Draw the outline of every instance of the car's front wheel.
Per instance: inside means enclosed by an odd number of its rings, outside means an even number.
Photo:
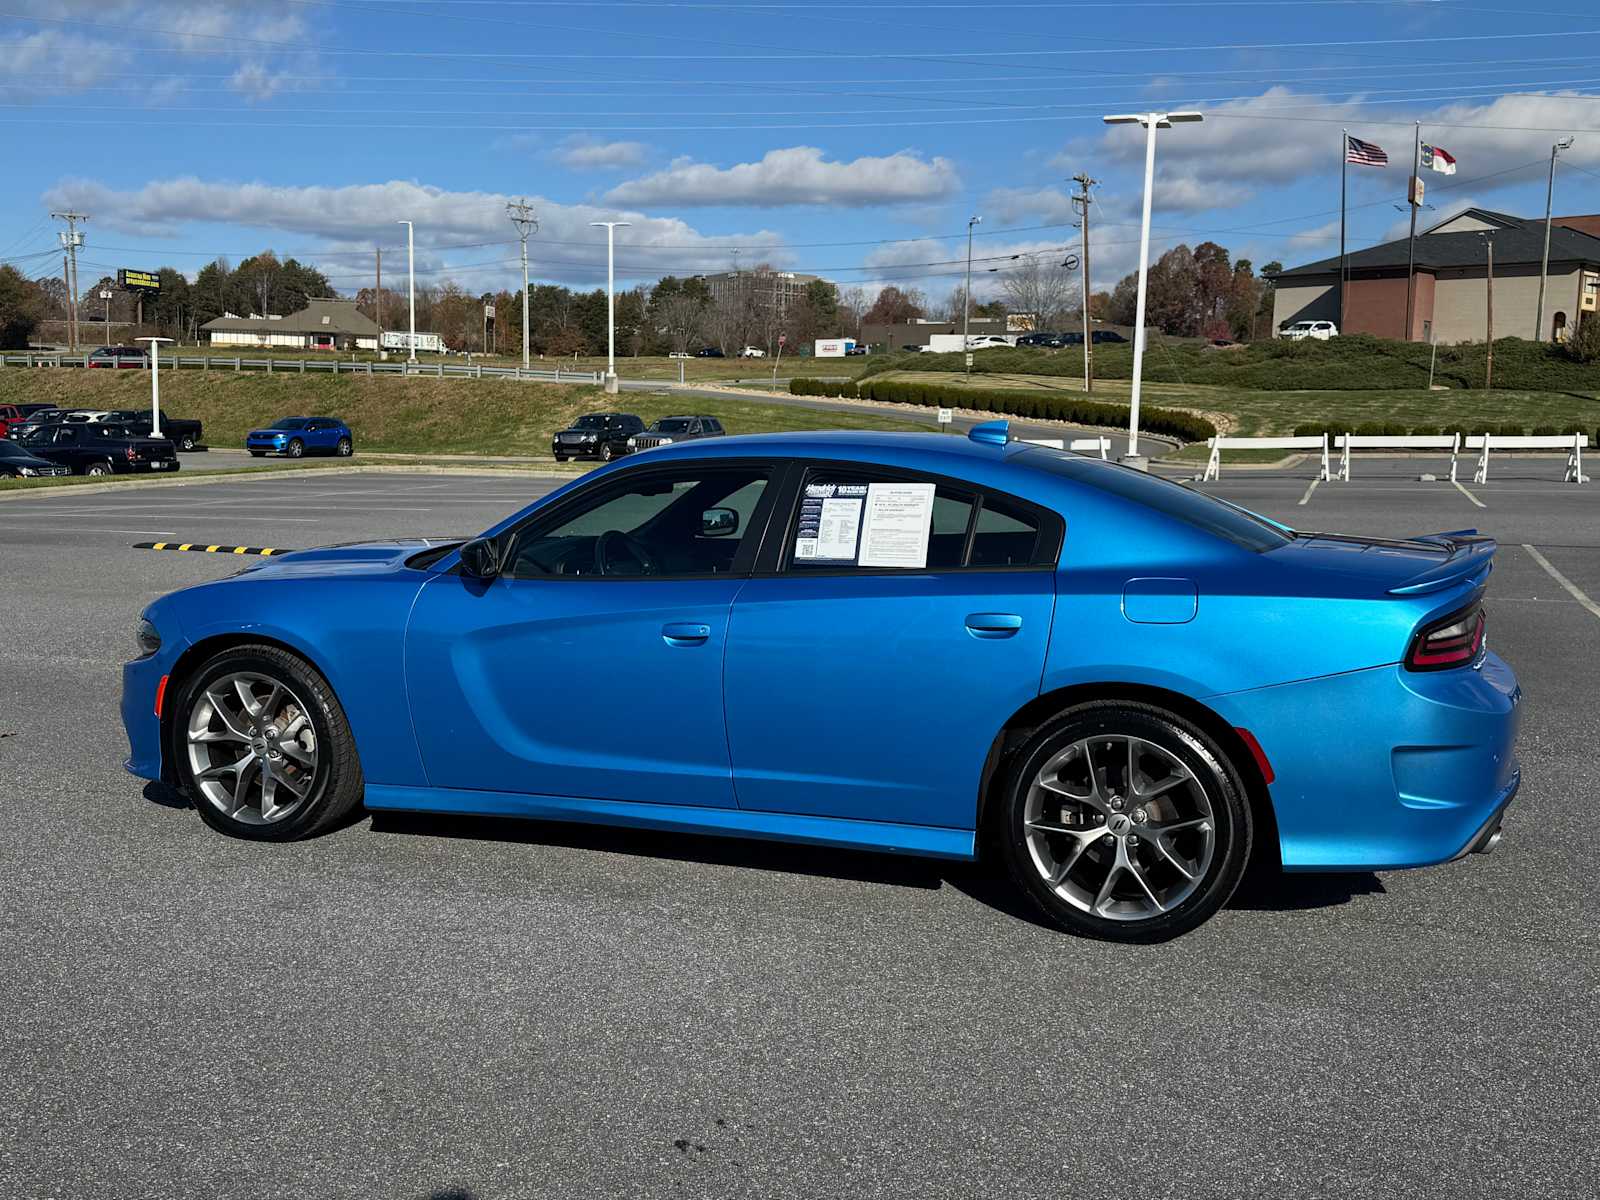
[[[1118,942],[1160,942],[1191,930],[1213,915],[1238,887],[1251,851],[1252,819],[1243,783],[1224,751],[1200,728],[1173,713],[1134,702],[1109,702],[1073,707],[1037,731],[1015,758],[1002,798],[992,811],[1001,852],[1015,882],[1055,924],[1070,932]]]
[[[615,457],[615,450],[611,443],[604,443],[601,449],[600,458],[605,462],[611,462]]]
[[[363,775],[347,718],[327,681],[303,659],[274,645],[248,644],[224,650],[199,666],[182,688],[172,730],[172,750],[178,781],[208,825],[231,836],[264,841],[287,841],[312,836],[332,828],[354,811],[363,796]]]
[[[339,439],[336,448],[336,454],[340,457],[350,457],[353,452],[353,445],[351,439],[347,437],[343,437]]]
[[[194,434],[184,434],[179,441],[179,450],[186,452],[193,452],[197,444]]]
[[[289,458],[300,459],[304,453],[304,443],[298,438],[290,441],[285,452]]]

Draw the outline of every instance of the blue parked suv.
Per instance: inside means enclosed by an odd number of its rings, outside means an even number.
[[[299,458],[308,453],[325,453],[348,458],[353,452],[353,436],[348,426],[338,419],[322,417],[291,417],[276,421],[270,427],[251,431],[247,436],[246,447],[252,456],[259,457],[269,453]]]

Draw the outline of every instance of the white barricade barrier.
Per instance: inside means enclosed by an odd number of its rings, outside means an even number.
[[[1108,460],[1111,440],[1108,436],[1067,440],[1063,439],[1020,439],[1029,444],[1089,454],[1097,453],[1102,461]]]
[[[1508,436],[1484,434],[1469,436],[1464,443],[1464,448],[1481,450],[1473,479],[1476,484],[1487,483],[1491,450],[1509,451],[1526,450],[1568,450],[1564,482],[1581,484],[1590,480],[1582,471],[1582,450],[1590,444],[1586,434],[1577,434],[1554,436]]]
[[[1335,436],[1334,445],[1341,451],[1339,471],[1336,478],[1347,483],[1351,477],[1351,450],[1356,449],[1381,449],[1412,450],[1423,449],[1448,450],[1451,456],[1450,481],[1455,482],[1457,478],[1457,457],[1461,448],[1461,437],[1459,433],[1444,435],[1363,435],[1347,433]]]
[[[1329,481],[1330,475],[1329,440],[1326,434],[1312,436],[1290,437],[1215,437],[1208,440],[1210,455],[1201,481],[1220,479],[1221,451],[1225,449],[1254,450],[1309,450],[1320,451],[1320,480]]]

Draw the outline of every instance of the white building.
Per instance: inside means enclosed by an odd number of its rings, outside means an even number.
[[[240,317],[229,314],[205,323],[201,328],[213,345],[335,351],[355,349],[378,349],[380,330],[376,323],[358,311],[354,300],[327,298],[309,300],[307,308],[287,316],[260,316]]]

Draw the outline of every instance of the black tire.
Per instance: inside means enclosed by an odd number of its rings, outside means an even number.
[[[338,443],[335,452],[338,457],[350,457],[353,453],[353,444],[350,438],[341,438]]]
[[[1184,718],[1151,705],[1118,701],[1091,703],[1068,709],[1038,729],[1014,757],[988,813],[990,836],[1015,884],[1037,905],[1050,922],[1071,933],[1114,942],[1149,943],[1165,941],[1192,930],[1212,916],[1235,893],[1250,859],[1255,829],[1244,783],[1228,756],[1206,732]],[[1169,755],[1188,770],[1210,806],[1213,836],[1210,861],[1193,890],[1162,912],[1137,919],[1118,919],[1093,912],[1064,898],[1045,876],[1030,851],[1025,823],[1028,800],[1038,774],[1057,754],[1081,741],[1104,735],[1110,738],[1136,738]],[[1106,856],[1125,851],[1145,863],[1146,879],[1163,872],[1178,891],[1158,888],[1157,895],[1182,895],[1183,881],[1137,837],[1129,838],[1129,846],[1117,847],[1108,820],[1103,836],[1088,843],[1081,866],[1072,869],[1090,884],[1103,877]],[[1111,768],[1101,767],[1107,791],[1117,792],[1110,770],[1124,770],[1114,760]],[[1073,844],[1063,839],[1063,861]],[[1118,890],[1128,886],[1126,870]],[[1153,810],[1159,801],[1146,801]]]
[[[554,461],[558,463],[565,463],[567,460],[567,456],[558,454],[554,455]]]
[[[83,475],[91,477],[107,477],[113,474],[113,470],[109,462],[90,462],[84,466]]]
[[[259,458],[265,456],[265,451],[249,450],[251,457]]]
[[[302,440],[297,438],[291,440],[286,449],[286,453],[288,457],[296,459],[303,457],[305,448]]]
[[[266,644],[248,644],[226,649],[207,660],[183,680],[173,712],[169,751],[179,789],[189,797],[203,821],[218,832],[248,840],[283,842],[313,837],[337,826],[359,807],[364,793],[364,777],[349,723],[329,683],[315,668],[291,652]],[[276,824],[248,824],[224,814],[206,798],[196,784],[188,753],[186,730],[196,705],[211,681],[236,672],[250,672],[278,680],[305,699],[320,758],[311,791],[300,809]]]
[[[179,450],[186,452],[193,452],[197,444],[194,435],[188,434],[182,437],[179,442]]]
[[[613,460],[615,456],[615,451],[613,446],[609,443],[605,443],[601,449],[600,457],[602,461],[609,462]]]

